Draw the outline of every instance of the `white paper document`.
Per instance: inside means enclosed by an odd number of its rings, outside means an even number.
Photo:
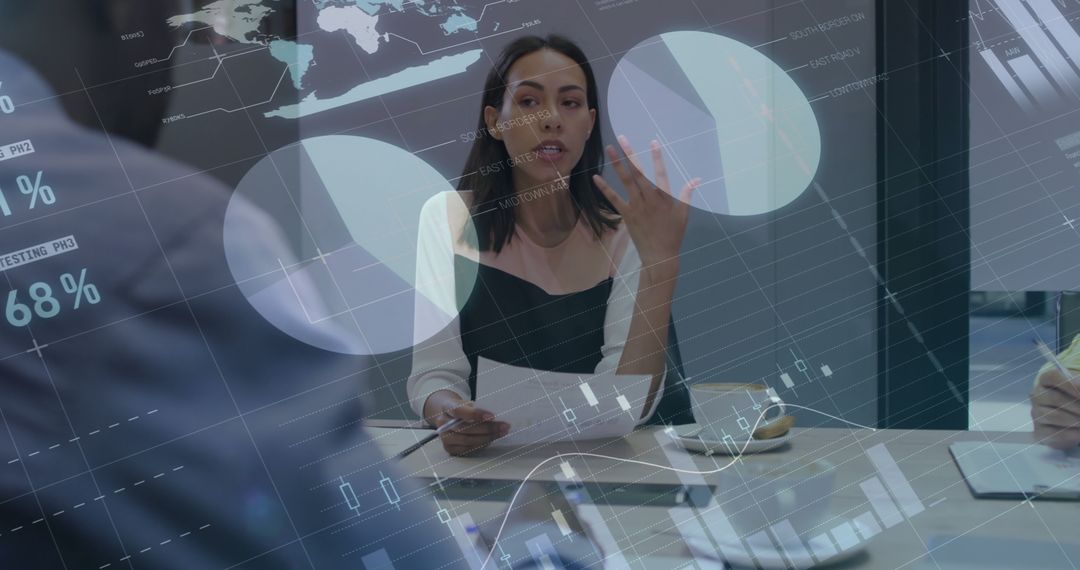
[[[503,364],[479,357],[477,369],[476,407],[493,413],[497,419],[511,424],[508,435],[494,441],[491,446],[511,446],[569,440],[585,440],[626,436],[632,431],[641,415],[651,380],[650,375],[579,374],[542,371]]]
[[[1065,452],[1037,444],[996,443],[984,442],[958,442],[950,445],[950,451],[976,497],[1002,498],[1080,499],[1080,447]]]

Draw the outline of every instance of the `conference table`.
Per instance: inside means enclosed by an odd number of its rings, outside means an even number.
[[[1080,568],[1080,502],[1062,501],[987,500],[974,498],[948,451],[949,443],[960,441],[1029,443],[1031,433],[827,428],[794,428],[788,442],[773,450],[741,456],[737,461],[746,462],[823,458],[835,465],[835,484],[828,503],[832,517],[823,529],[860,518],[878,527],[875,535],[860,529],[855,554],[826,566],[832,568]],[[483,450],[467,457],[450,457],[436,440],[401,461],[401,470],[412,476],[448,478],[553,481],[570,466],[575,475],[589,482],[686,484],[688,475],[664,468],[670,466],[710,471],[735,460],[727,455],[692,453],[681,449],[660,426],[638,429],[626,438],[588,442],[565,442],[517,448]],[[643,504],[608,505],[596,500],[608,536],[630,568],[677,570],[685,568],[724,568],[723,564],[692,553],[675,520],[672,507]],[[383,453],[392,455],[429,433],[412,423],[369,422],[371,433]],[[465,513],[478,522],[500,519],[507,506],[502,500],[443,500],[438,504],[454,517]],[[885,486],[892,492],[900,519],[884,521],[867,493]],[[703,475],[705,483],[714,483],[714,475]]]

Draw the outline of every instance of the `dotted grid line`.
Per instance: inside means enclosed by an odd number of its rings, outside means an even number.
[[[856,250],[860,250],[860,248],[857,243],[856,245],[855,243],[856,249]],[[917,336],[918,335],[917,331],[913,330],[913,334],[914,332]],[[897,309],[897,310],[901,310],[898,306]]]
[[[974,14],[975,18],[961,18],[955,21],[959,23],[970,20],[975,29],[976,33],[979,37],[979,41],[972,43],[971,46],[977,46],[982,45],[987,48],[994,47],[1001,44],[1019,40],[1021,38],[1015,38],[1010,40],[1006,40],[992,44],[988,44],[982,40],[978,25],[974,20],[985,21],[984,15],[1000,11],[995,8],[982,11],[982,16]],[[1063,15],[1064,22],[1071,23],[1080,20],[1080,16],[1070,18]],[[995,37],[1000,37],[1006,35],[1010,35],[1014,33],[1021,33],[1010,25],[1009,23],[1009,27],[1013,30]],[[1045,26],[1040,22],[1038,26],[1041,29],[1045,29]],[[1067,54],[1063,54],[1068,59]],[[1003,20],[1006,17],[1002,16]]]
[[[905,316],[904,318],[915,337],[922,343],[921,335],[911,322]],[[905,315],[903,309],[890,291],[888,297],[901,315]],[[856,250],[862,257],[866,258],[862,248],[848,232],[849,239],[851,239]],[[837,221],[846,232],[847,228],[842,219],[839,218],[834,208],[833,211],[834,217],[837,217]],[[940,370],[940,366],[932,352],[928,351],[928,356]],[[819,193],[822,193],[822,197],[827,203],[829,199],[823,195],[823,191],[819,186],[818,189]],[[876,275],[874,276],[880,282],[880,276]],[[870,265],[872,273],[874,268]],[[954,395],[957,393],[954,388]]]
[[[112,428],[112,426],[109,427]]]
[[[957,402],[964,404],[963,397],[953,382],[948,378],[940,361],[926,344],[924,338],[915,325],[908,317],[905,311],[893,292],[886,287],[886,282],[871,261],[862,245],[849,229],[848,225],[839,212],[833,206],[822,185],[815,180],[812,185],[824,204],[829,207],[832,217],[848,238],[854,250],[867,264],[867,268],[877,284],[886,292],[885,300],[888,300],[904,322],[909,330],[925,351],[928,358],[936,369],[945,379],[947,386]],[[809,166],[804,160],[800,151],[794,145],[791,138],[782,126],[775,122],[775,115],[766,102],[762,101],[760,111],[762,118],[774,126],[784,147],[796,158],[799,168],[808,175],[812,174]],[[751,94],[758,99],[762,99],[756,91]],[[826,34],[826,39],[832,44],[831,40]],[[735,70],[741,72],[737,65]]]
[[[1011,41],[1011,40],[1010,39],[1010,41]]]
[[[282,425],[288,424],[303,418],[314,414],[323,411],[330,409],[338,404],[334,404],[321,409],[304,415],[289,421],[283,423]],[[192,300],[193,299],[198,297],[202,295],[197,295],[192,297]],[[370,371],[370,368],[362,371],[360,372],[365,372]],[[1005,153],[1010,155],[1014,153],[1010,152],[1009,153]],[[997,142],[997,140],[993,141],[990,142]],[[224,290],[225,287],[220,288]],[[211,292],[217,292],[215,291],[217,290],[213,291]],[[367,392],[365,394],[369,393],[371,392]],[[1033,146],[1035,145],[1031,145],[1029,146]],[[1037,144],[1039,143],[1034,143]],[[1006,155],[1001,155],[1004,156]],[[693,272],[692,270],[691,273]],[[693,338],[695,337],[690,337]]]
[[[883,281],[867,257],[863,248],[848,230],[846,224],[829,202],[828,198],[819,184],[815,184],[815,188],[825,203],[830,206],[834,218],[848,236],[856,252],[867,261],[870,270],[875,279],[879,284],[884,285]],[[907,317],[902,307],[892,293],[886,289],[888,299],[907,324],[914,337],[926,348],[921,335],[915,326]],[[927,355],[939,372],[943,372],[939,362],[933,352],[926,349]],[[949,387],[958,400],[962,400],[954,386],[950,382]]]
[[[110,425],[109,428],[113,428],[114,425]],[[131,421],[130,419],[129,421]],[[54,447],[56,447],[55,445]],[[50,449],[52,449],[51,447]],[[33,454],[32,452],[31,454]]]
[[[1007,39],[988,44],[984,42],[976,42],[971,44],[971,46],[976,47],[982,45],[984,49],[989,49],[1009,43],[1021,41],[1023,39],[1019,37],[1014,37],[1016,38]],[[1080,21],[1080,16],[1072,18],[1066,18],[1066,22],[1072,23]],[[1069,56],[1066,54],[1062,54],[1066,60],[1070,60]]]
[[[125,422],[115,422],[104,428],[96,429],[86,434],[86,437],[91,437],[100,433],[105,430],[114,429],[126,423],[139,420],[143,416],[137,415],[127,419]],[[77,442],[85,436],[77,436],[70,439],[65,443],[56,443],[48,447],[45,451],[51,451],[65,445]],[[26,454],[25,458],[33,457],[43,452],[40,449]],[[23,460],[22,456],[8,461],[7,464],[13,464]],[[158,408],[145,413],[144,416],[149,416],[159,411]]]
[[[576,1],[578,8],[581,12],[586,22],[588,22],[590,26],[596,34],[602,44],[607,52],[609,57],[615,58],[615,53],[612,52],[607,43],[600,34],[598,29],[589,16],[588,12],[585,11],[580,1]],[[684,165],[679,163],[681,162],[678,159],[674,154],[671,158],[673,160],[677,169],[686,176],[686,169]],[[498,536],[495,541],[496,544],[492,545],[492,550],[485,559],[481,566],[481,570],[487,565],[492,553],[494,553],[494,546],[498,544]],[[798,344],[795,338],[787,328],[786,325],[782,324],[784,331],[796,346],[798,349]],[[742,255],[735,251],[735,257],[737,257],[747,271],[751,269],[747,265],[747,264]],[[768,296],[758,283],[756,279],[754,279],[755,286],[762,295],[764,295],[768,303]],[[627,153],[626,159],[633,163],[635,167],[637,163],[633,154]],[[582,453],[579,446],[577,442],[573,442],[573,446],[577,449],[579,454],[589,454],[587,453]],[[656,121],[652,118],[651,113],[646,112],[649,114],[649,119],[653,124],[655,126],[659,126]],[[508,512],[510,507],[512,507],[514,501],[517,497],[517,492],[514,493],[514,497],[508,507]],[[499,534],[501,535],[503,528],[505,524],[505,518],[499,528]],[[639,316],[643,316],[645,315],[639,314],[635,311],[632,312],[634,320]],[[617,518],[616,523],[625,533],[625,528],[623,528],[619,520]],[[640,95],[634,90],[632,85],[631,88],[634,92],[635,96],[640,100]],[[635,545],[631,545],[631,548],[635,555],[637,554]],[[666,141],[661,138],[660,143],[662,146],[666,146],[665,143]],[[775,309],[770,301],[770,310],[771,308],[774,315],[775,313]],[[800,165],[806,169],[806,165],[799,159]],[[521,345],[521,342],[514,336],[514,341]],[[551,394],[545,394],[548,398],[551,402]],[[730,236],[726,235],[725,234],[725,238],[730,242]],[[703,21],[707,24],[707,18],[702,17]],[[627,338],[627,342],[631,342],[629,338]],[[540,465],[537,465],[536,469],[539,469]],[[518,492],[521,491],[521,487],[519,487]],[[676,300],[673,298],[672,303]],[[636,293],[634,293],[635,299],[636,297]],[[627,331],[627,335],[629,335],[629,331]],[[828,396],[832,400],[832,396]],[[697,9],[696,5],[693,7]],[[502,312],[500,308],[500,315]],[[700,10],[697,11],[701,14]],[[693,4],[692,0],[690,4]],[[660,138],[659,134],[657,138]],[[664,348],[659,350],[665,350]],[[504,317],[506,315],[501,315]],[[753,280],[753,274],[752,277]]]
[[[1008,135],[1004,137],[1006,141],[1007,140],[1009,139]],[[913,335],[917,331],[913,329]],[[1016,151],[1015,148],[1014,146],[1014,151]],[[1030,169],[1030,166],[1027,167]],[[919,169],[920,169],[921,172],[921,166]],[[951,388],[951,386],[948,387]],[[932,181],[931,184],[932,186]],[[997,518],[999,517],[994,517]],[[1032,174],[1034,174],[1033,172]],[[897,310],[899,310],[898,308]],[[921,340],[920,341],[921,343]]]
[[[42,517],[33,521],[27,525],[19,525],[7,531],[9,534],[17,532],[29,526],[43,523],[46,517]],[[108,496],[103,494],[88,501],[81,502],[70,507],[70,510],[76,510],[85,506],[90,502],[94,502],[103,500]],[[151,477],[149,480],[159,479],[170,472],[176,472],[183,469],[184,465],[179,465],[166,472],[164,471]],[[68,509],[62,509],[51,514],[51,517],[55,518],[67,512]],[[131,487],[137,487],[146,483],[149,479],[143,479],[132,484]],[[128,487],[120,487],[112,491],[112,494],[118,494],[127,490]],[[1,532],[0,536],[4,536]]]
[[[935,505],[941,502],[941,500],[938,501],[934,503]],[[324,509],[324,513],[327,510],[332,510],[328,508],[329,509]],[[363,549],[357,549],[355,552],[362,550]],[[337,506],[340,506],[341,503],[338,503]],[[943,498],[942,500],[944,500]]]
[[[991,124],[1000,132],[1004,135],[1004,139],[1032,176],[1040,188],[1044,191],[1051,202],[1055,207],[1065,218],[1068,222],[1069,219],[1062,208],[1058,204],[1044,183],[1043,179],[1040,179],[1029,162],[1025,159],[1016,146],[1009,134],[1005,133],[1004,129],[992,113],[988,117]],[[976,91],[972,89],[969,80],[961,74],[961,80],[969,93],[971,97],[973,106],[977,103],[979,108],[989,113],[989,108],[983,102]],[[1032,505],[1033,511],[1045,530],[1053,539],[1055,544],[1064,556],[1065,550],[1061,543],[1057,538],[1050,525]],[[987,264],[990,272],[998,283],[1002,283],[1001,278],[987,257],[982,253],[977,244],[972,243],[971,248],[974,253],[977,254],[981,261]],[[1004,465],[1004,459],[1001,458],[1000,452],[995,451],[995,453],[1013,482],[1018,484],[1018,480],[1014,473]],[[924,21],[916,16],[916,20],[925,32],[930,32]],[[956,215],[946,203],[945,208],[948,214],[955,218]],[[970,231],[961,225],[961,230],[966,236],[970,238]],[[959,72],[954,63],[949,59],[949,64],[955,72]],[[1068,89],[1073,96],[1080,96],[1075,89]],[[1037,331],[1029,323],[1029,330],[1037,335]],[[910,157],[912,153],[907,150],[907,146],[901,145]],[[931,183],[930,188],[937,192],[936,186]],[[937,45],[937,39],[931,36],[931,40]],[[919,171],[922,172],[921,166]]]
[[[848,228],[847,224],[832,205],[821,185],[815,180],[812,185],[825,205],[829,207],[836,222],[847,235],[856,252],[867,264],[867,268],[878,285],[885,293],[885,298],[907,326],[912,335],[920,345],[937,372],[944,380],[948,388],[960,406],[966,406],[963,396],[944,370],[939,360],[931,349],[926,345],[925,340],[892,291],[886,287],[886,283],[875,267],[875,263],[870,260],[862,246]],[[884,113],[877,98],[865,90],[862,95],[872,106],[879,119],[884,119],[884,126],[890,132],[894,132],[893,127]],[[924,548],[929,548],[921,533],[908,520],[909,525],[918,541]],[[805,0],[800,0],[807,15],[816,23],[817,19]],[[838,49],[832,35],[826,32],[824,36],[826,42],[834,49]],[[841,61],[841,65],[854,77],[856,73],[847,62]],[[925,167],[916,161],[916,171],[925,175]],[[901,146],[909,157],[914,158],[910,150],[901,142]],[[942,56],[949,61],[948,54],[938,46]],[[889,394],[878,394],[879,401],[884,397],[887,401]],[[932,181],[928,185],[936,191],[936,187]],[[858,446],[863,447],[861,441]],[[928,180],[929,176],[923,176]],[[930,379],[928,375],[923,377]]]
[[[647,461],[629,459],[588,452],[572,452],[558,453],[540,461],[524,476],[508,504],[504,515],[493,540],[491,550],[480,566],[480,570],[484,570],[491,561],[495,549],[499,544],[513,508],[522,490],[532,477],[545,465],[553,461],[573,457],[590,457],[611,460],[619,464],[628,464],[644,466],[671,472],[696,475],[707,475],[719,473],[734,465],[741,457],[750,443],[750,439],[741,443],[741,448],[735,453],[730,456],[729,460],[722,466],[718,464],[716,468],[700,470],[694,469],[689,470]],[[802,409],[821,414],[859,428],[867,429],[876,432],[876,428],[855,423],[833,415],[813,409],[799,406]],[[772,405],[766,407],[759,414],[753,425],[751,432],[757,429],[761,424]]]
[[[347,402],[338,402],[340,403],[333,404],[325,407],[321,409],[310,412],[292,420],[283,423],[282,425],[288,424],[303,418],[317,413],[337,406]],[[350,399],[355,399],[354,397]]]
[[[991,7],[986,9],[982,9],[977,13],[973,12],[969,10],[969,16],[960,18],[954,21],[957,23],[967,21],[973,18],[984,22],[986,14],[995,13],[999,11],[996,7]],[[978,1],[979,0],[975,0],[977,4]]]
[[[374,519],[374,517],[360,517],[361,513],[357,512],[357,516],[358,520],[354,523],[353,522],[340,530],[363,523]],[[939,495],[947,490],[964,484],[962,479],[949,485],[937,493],[930,495],[931,497],[934,496]],[[618,467],[620,463],[616,461],[609,467],[600,470],[600,473],[605,472]],[[920,452],[916,451],[910,455],[898,458],[898,461],[901,462],[906,459],[917,456]],[[394,533],[391,536],[406,532],[417,525],[413,525]],[[947,499],[943,497],[928,505],[930,507],[935,506]],[[590,450],[595,453],[611,444],[609,443]],[[846,445],[840,450],[834,450],[837,452],[857,444],[858,446],[858,442],[854,442]],[[808,453],[796,459],[816,457],[812,453]],[[837,465],[837,467],[843,467],[843,465],[857,458],[857,457],[845,461]],[[929,475],[928,474],[923,474],[912,477],[912,481],[920,479],[925,475]],[[898,437],[882,442],[885,443],[890,443],[898,441],[899,437]],[[354,553],[364,550],[362,547],[349,552]],[[656,524],[651,526],[650,528],[665,524],[661,521]],[[1015,509],[1010,509],[1009,511],[994,518],[998,518]],[[809,408],[803,408],[818,413],[823,413]],[[641,457],[641,455],[637,455],[630,459],[637,459]],[[336,506],[340,507],[342,503],[337,503]],[[714,462],[719,468],[719,464],[717,464],[714,457]],[[878,431],[874,428],[871,428],[871,431]],[[944,464],[943,464],[935,469],[940,469]],[[632,538],[633,535],[628,535],[627,538]],[[675,544],[678,542],[676,541],[669,544]],[[624,460],[626,458],[620,458],[620,461]],[[594,473],[594,477],[599,473]],[[645,451],[641,453],[648,453]],[[629,511],[633,513],[633,510]],[[334,532],[340,532],[339,530]],[[330,509],[325,509],[324,511]],[[645,479],[641,479],[640,481]]]
[[[315,440],[338,431],[352,427],[359,423],[363,422],[364,418],[358,418],[336,426],[293,443],[288,446],[289,448],[293,448]]]
[[[1012,40],[1006,40],[1009,41],[1014,41]],[[254,158],[256,157],[252,157],[250,158]],[[242,161],[238,161],[236,162],[240,162]],[[347,131],[349,131],[348,129]],[[245,158],[245,160],[246,160],[246,159]],[[152,186],[153,186],[153,185],[152,184]]]
[[[770,105],[770,101],[756,88],[752,78],[748,77],[736,58],[728,57],[728,63],[743,80],[745,88],[739,92],[749,105],[758,104],[758,119],[766,128],[770,123],[776,128],[785,145],[789,156],[793,156],[799,169],[812,179],[817,165],[812,168],[794,145],[785,131],[775,122],[775,113],[780,110]],[[794,347],[790,349],[797,362],[806,359],[801,356],[806,354],[795,334],[781,317],[773,300],[751,270],[750,265],[735,246],[735,256],[753,282],[755,287],[768,306],[768,311],[776,320],[778,327]],[[676,168],[680,170],[684,176],[688,176],[687,169],[677,155],[672,154],[671,158]],[[646,115],[660,134],[663,130],[660,124],[646,108]],[[824,396],[835,409],[840,409],[829,390],[824,390]],[[691,4],[698,13],[704,23],[709,24],[708,19],[695,2],[691,0]],[[723,228],[723,224],[718,224],[724,239],[734,246],[732,238]],[[630,86],[638,100],[644,105],[644,101],[639,93]],[[835,51],[839,48],[830,40],[829,43]],[[713,213],[713,218],[719,222],[719,217]],[[813,380],[808,373],[807,380]]]
[[[311,490],[320,487],[334,483],[334,481],[326,481],[326,483],[321,485],[316,486],[311,488]],[[504,388],[496,390],[499,391],[504,390],[508,390],[512,389],[512,386],[504,386]],[[347,474],[345,475],[350,475],[361,472],[358,470]]]
[[[853,241],[853,245],[855,245],[856,252],[859,252],[865,259],[865,255],[862,253],[862,249],[857,243]],[[801,167],[805,169],[805,172],[807,168],[808,169],[807,165],[800,160],[800,168]],[[770,122],[772,118],[770,113],[768,111],[764,113]],[[795,150],[791,148],[791,144],[789,144],[789,140],[785,140],[785,142],[787,142],[789,149],[794,151]],[[843,225],[842,220],[840,224],[843,229],[847,229],[845,225]],[[798,157],[798,153],[796,151],[796,159],[800,159],[800,157]],[[849,237],[849,239],[851,238],[850,233],[848,233]],[[827,200],[826,198],[826,202],[827,204]]]
[[[155,546],[150,546],[139,550],[137,554],[125,556],[117,560],[117,563],[125,562],[140,554],[144,554],[152,550]],[[208,523],[201,526],[197,529],[193,531],[187,531],[176,536],[176,539],[181,539],[193,534],[195,532],[200,532],[212,526]],[[162,547],[174,542],[174,538],[168,538],[159,542],[157,546]],[[102,570],[111,567],[113,563],[111,561],[110,563],[106,563],[98,567],[98,570]]]
[[[823,202],[829,209],[834,220],[847,237],[855,251],[867,264],[867,269],[871,274],[877,284],[886,291],[886,297],[904,321],[914,337],[920,344],[926,352],[928,357],[938,372],[944,375],[944,370],[940,362],[931,349],[926,345],[923,337],[914,324],[908,317],[902,306],[894,294],[887,287],[883,278],[867,255],[864,247],[851,232],[848,225],[841,214],[833,207],[830,200],[823,187],[815,180],[812,185]],[[775,115],[766,103],[762,101],[760,112],[763,118],[776,128],[781,141],[788,151],[797,161],[799,168],[808,175],[812,172],[799,151],[794,145],[791,138],[782,126],[775,122]],[[962,395],[951,380],[946,377],[946,382],[953,395],[958,402],[963,403]],[[737,71],[742,72],[733,60]],[[754,97],[761,98],[755,91]],[[796,354],[796,361],[800,360]]]
[[[894,293],[886,287],[886,283],[874,265],[869,259],[863,247],[854,235],[848,230],[848,226],[841,215],[833,206],[821,185],[815,181],[812,185],[823,201],[829,207],[833,217],[844,232],[848,235],[849,239],[857,254],[867,262],[867,268],[877,283],[886,293],[885,297],[890,303],[907,326],[912,335],[925,351],[926,355],[939,374],[943,376],[947,386],[957,402],[964,404],[963,397],[954,383],[945,373],[943,366],[931,348],[927,346],[924,338],[916,326],[910,319]]]
[[[631,323],[639,318],[646,319],[645,314],[639,313],[636,303],[633,303],[628,317],[631,321]],[[582,15],[592,29],[599,35],[595,25],[581,6],[580,2],[575,0],[575,4],[582,13]],[[501,318],[505,320],[508,317],[502,307],[497,303],[495,303],[495,307]],[[619,286],[618,280],[627,279],[632,279],[632,276],[624,275],[619,271],[616,277],[616,286]],[[555,402],[552,398],[551,394],[544,390],[544,396],[540,399],[546,399],[553,406],[555,406]],[[513,341],[520,349],[524,349],[520,339],[517,334],[512,334]],[[606,51],[608,52],[608,57],[613,57],[613,53],[601,37],[601,42],[604,46]],[[628,335],[625,341],[626,343],[630,343],[632,339],[629,336],[632,325],[628,325],[626,333]],[[636,299],[640,289],[636,291],[629,291],[632,299]],[[655,335],[655,327],[646,321],[646,323],[652,334]],[[495,62],[491,60],[490,55],[484,50],[484,54],[488,59],[490,64],[494,66]],[[666,343],[663,339],[659,339],[663,347],[659,349],[662,351],[666,351]],[[611,258],[611,255],[605,251],[607,255],[609,263],[615,265],[615,260]],[[640,280],[640,274],[643,274],[646,268],[643,266],[638,269],[638,277]],[[664,380],[663,379],[666,375],[666,370],[659,374],[661,384]],[[580,454],[581,450],[576,441],[572,441],[574,447]],[[636,163],[635,157],[631,156],[627,156],[626,159],[631,162]],[[560,179],[563,179],[570,174],[568,173],[565,174],[560,172],[558,174]],[[654,409],[658,403],[659,395],[653,395],[658,400],[653,402]],[[426,459],[427,455],[426,450],[421,449],[421,453]],[[658,375],[651,375],[650,381],[655,381],[657,376]],[[526,365],[533,368],[529,363],[528,357],[526,357]],[[485,286],[485,290],[490,294],[491,290]],[[639,358],[647,358],[652,355],[644,355]],[[540,139],[542,135],[538,134],[535,138]],[[670,302],[674,303],[674,298],[672,298]],[[620,261],[618,265],[621,265],[621,259]],[[665,364],[661,366],[666,366],[666,359]],[[666,321],[663,325],[667,325]],[[541,142],[538,139],[537,142]],[[625,284],[629,286],[629,283]],[[500,531],[501,533],[501,526]]]
[[[626,536],[626,539],[633,540],[635,536],[648,536],[653,533],[662,533],[666,531],[657,528],[669,528],[666,521],[658,520],[657,522],[631,535]],[[672,546],[678,545],[681,541],[681,535],[677,535],[672,541],[653,550],[645,553],[646,556],[658,553]],[[930,495],[930,497],[937,496],[950,489],[963,486],[966,483],[962,479],[950,484],[940,491]],[[858,484],[857,482],[834,489],[833,493],[836,494],[849,489],[854,489]],[[928,510],[946,501],[949,497],[942,497],[926,505]],[[841,468],[848,463],[859,460],[862,456],[856,456],[839,463],[836,467]],[[863,507],[853,507],[842,513],[836,513],[836,518],[841,517],[846,513],[850,513],[858,510]],[[839,452],[859,443],[856,442],[846,445],[842,448],[830,452],[830,454]],[[796,461],[806,458],[818,458],[812,453],[808,453],[801,457],[796,459]],[[652,477],[652,473],[634,481],[639,483]],[[929,472],[911,478],[912,482],[925,476],[929,476]],[[899,461],[916,456],[920,453],[916,452],[910,455],[902,457]],[[995,517],[995,519],[1007,514],[1016,508],[1015,507]],[[891,443],[897,441],[897,437],[881,443]],[[935,470],[950,465],[947,463],[934,468]],[[1030,499],[1018,504],[1028,503],[1030,506]],[[918,555],[912,562],[916,561],[923,555]],[[982,470],[985,471],[993,468],[993,465]],[[1080,474],[1076,477],[1070,478],[1070,480],[1080,477]],[[625,514],[628,514],[635,509],[632,509]],[[720,467],[713,459],[715,464]],[[871,431],[877,431],[875,428]]]
[[[283,427],[306,418],[354,401],[359,400],[371,392],[365,392],[328,405],[308,412],[287,421],[280,423],[277,427]]]
[[[330,456],[321,460],[310,463],[306,465],[301,466],[300,469],[303,469],[303,467],[309,466],[313,463],[314,463],[325,460],[325,459],[329,459],[329,457],[334,457],[334,454],[331,455],[333,456]],[[514,338],[515,342],[519,342],[517,338],[516,337]],[[549,395],[548,394],[549,402],[551,397],[550,395]],[[352,553],[347,553],[347,555],[350,554]],[[494,62],[491,63],[494,64]],[[501,309],[500,312],[501,314]],[[352,551],[355,552],[357,551]],[[503,316],[505,316],[504,314]],[[317,435],[316,437],[318,437]],[[308,440],[310,440],[309,438]],[[335,454],[337,454],[336,452]],[[358,512],[357,514],[359,514]],[[579,7],[580,9],[580,6]],[[485,54],[486,56],[486,53]]]
[[[714,329],[700,334],[700,335],[688,337],[690,341],[696,338],[707,336],[712,333]],[[707,312],[703,310],[698,312],[687,315],[689,317],[697,316],[698,315]],[[694,359],[692,359],[687,361],[687,364],[693,363]],[[693,270],[689,273],[693,273],[699,270]],[[794,392],[794,388],[789,388]],[[1011,154],[1013,153],[1008,153]],[[843,238],[838,238],[841,239]]]

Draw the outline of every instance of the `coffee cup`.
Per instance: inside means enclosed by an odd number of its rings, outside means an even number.
[[[779,457],[775,458],[756,457],[751,460],[734,462],[719,473],[717,496],[724,512],[739,536],[744,538],[779,524],[780,535],[791,534],[784,532],[788,524],[800,537],[816,536],[832,516],[830,504],[835,478],[835,465],[824,459]]]
[[[702,429],[699,435],[702,440],[721,442],[731,445],[737,445],[752,439],[752,432],[756,429],[768,426],[785,415],[785,404],[772,389],[762,384],[746,383],[707,383],[690,384],[691,403],[695,421]],[[775,416],[765,417],[776,410]]]

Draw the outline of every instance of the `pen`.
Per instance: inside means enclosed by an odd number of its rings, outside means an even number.
[[[398,459],[404,458],[440,436],[443,432],[444,433],[463,422],[459,418],[455,418],[438,427],[434,432],[428,435],[402,451],[395,456]]]
[[[1044,358],[1048,361],[1054,364],[1057,369],[1061,372],[1066,379],[1075,383],[1074,374],[1064,366],[1046,344],[1040,339],[1035,339],[1034,341],[1037,348]]]

